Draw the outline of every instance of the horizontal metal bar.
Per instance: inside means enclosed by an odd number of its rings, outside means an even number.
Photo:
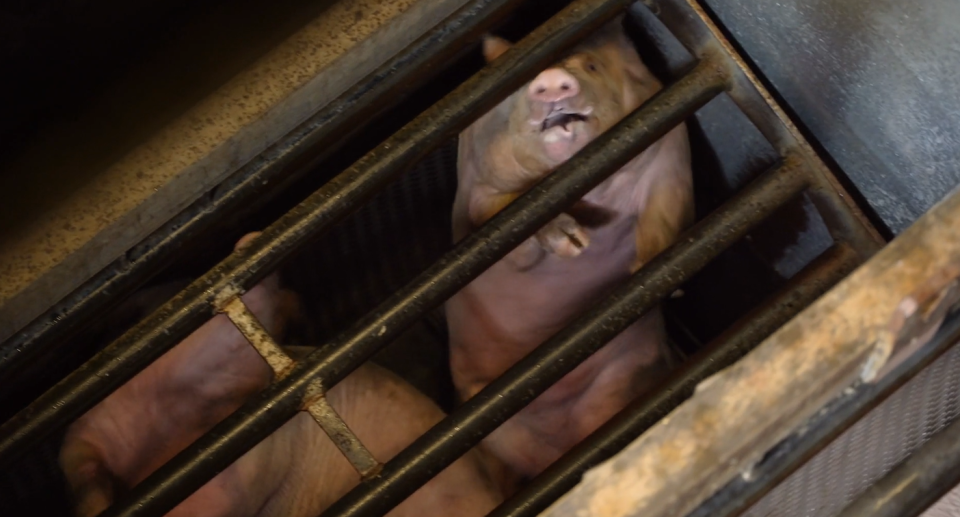
[[[947,319],[931,341],[874,383],[864,383],[855,386],[827,405],[804,424],[802,431],[792,434],[767,454],[761,462],[752,468],[749,481],[739,476],[724,486],[695,510],[689,513],[686,517],[734,517],[739,516],[848,429],[958,342],[960,338],[960,314],[954,314]]]
[[[766,174],[681,237],[677,244],[663,252],[642,268],[625,284],[525,357],[385,465],[379,476],[358,486],[324,513],[324,517],[352,517],[384,514],[534,399],[604,345],[715,257],[807,186],[804,172],[785,165]]]
[[[960,483],[960,420],[957,420],[935,435],[899,465],[870,487],[840,513],[837,517],[917,517]],[[861,454],[870,454],[874,451],[860,451]]]
[[[688,75],[659,93],[598,138],[467,237],[424,272],[347,331],[297,365],[289,375],[265,390],[133,489],[126,498],[116,503],[103,516],[162,515],[267,436],[292,416],[303,401],[319,395],[341,380],[404,330],[457,291],[665,134],[701,106],[717,95],[726,85],[725,79],[710,62],[703,62]],[[625,3],[594,0],[575,2],[531,35],[531,41],[542,40],[542,31],[559,30],[569,38],[579,34],[578,26],[595,27],[616,15]],[[786,174],[795,184],[797,174]],[[383,472],[375,479],[385,479]]]
[[[538,72],[551,64],[582,37],[594,31],[628,5],[631,0],[577,0],[506,53],[423,113],[263,231],[262,235],[244,249],[236,251],[86,363],[0,427],[0,468],[59,428],[81,415],[188,335],[208,319],[214,298],[227,291],[240,291],[253,286],[299,247],[347,216],[418,159],[469,124],[475,118],[518,89]]]
[[[857,254],[844,244],[830,249],[795,276],[785,288],[771,299],[761,303],[758,309],[748,314],[685,363],[683,369],[673,375],[653,393],[635,401],[540,474],[516,494],[496,508],[488,517],[522,517],[538,515],[557,499],[577,484],[585,471],[610,458],[670,412],[691,395],[700,382],[737,361],[783,324],[801,311],[855,268],[858,263]]]
[[[181,243],[211,228],[228,215],[241,210],[248,212],[265,199],[268,192],[281,182],[296,178],[308,169],[302,161],[316,162],[331,155],[351,133],[364,127],[378,112],[396,105],[411,92],[431,79],[450,61],[518,5],[523,0],[471,0],[433,29],[389,60],[220,184],[211,195],[196,202],[148,237],[123,257],[100,272],[0,346],[0,379],[7,383],[24,364],[60,346],[97,315],[113,306],[117,300],[131,293],[155,274],[163,264],[179,253]]]

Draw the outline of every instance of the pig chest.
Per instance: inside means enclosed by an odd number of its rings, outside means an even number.
[[[508,261],[501,260],[467,286],[447,303],[447,316],[451,333],[453,373],[463,397],[473,394],[602,298],[605,294],[628,278],[635,255],[636,202],[631,198],[637,182],[627,183],[631,178],[622,171],[584,197],[585,201],[616,212],[615,218],[599,228],[587,229],[591,244],[576,258],[563,258],[549,253],[531,269],[520,270]]]

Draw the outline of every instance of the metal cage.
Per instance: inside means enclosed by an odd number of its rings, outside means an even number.
[[[669,29],[693,57],[684,74],[457,245],[375,309],[301,361],[288,358],[238,297],[279,266],[287,257],[355,211],[392,180],[512,92],[595,29],[633,4],[630,0],[575,0],[511,49],[274,222],[248,247],[233,253],[0,427],[0,466],[8,466],[22,454],[84,413],[218,312],[225,313],[276,372],[275,382],[116,502],[103,516],[163,515],[300,411],[307,411],[333,440],[365,480],[322,515],[329,516],[385,514],[714,259],[789,202],[802,196],[811,201],[830,234],[831,246],[791,278],[784,288],[695,355],[657,391],[636,401],[492,513],[499,516],[537,515],[575,485],[585,471],[611,457],[691,396],[699,383],[737,361],[885,245],[881,237],[696,0],[647,0],[642,8]],[[607,298],[567,326],[389,462],[380,465],[327,404],[323,394],[409,327],[656,140],[717,96],[729,97],[777,154],[776,164],[699,222]],[[256,196],[266,184],[289,182],[298,170],[339,148],[361,123],[429,79],[437,64],[448,61],[519,2],[510,0],[473,0],[227,180],[215,196],[196,203],[127,256],[123,263],[97,276],[0,347],[0,377],[11,374],[71,336],[83,320],[96,316],[122,295],[132,291],[187,238]],[[701,506],[695,515],[732,515],[747,508],[800,463],[953,341],[956,326],[948,325],[933,345],[901,365],[880,384],[865,387],[832,406],[815,432],[791,438],[772,451],[790,459],[759,464],[757,482],[733,481]]]

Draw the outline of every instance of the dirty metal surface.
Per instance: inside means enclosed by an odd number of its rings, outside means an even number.
[[[0,206],[0,304],[0,341],[5,340],[109,264],[123,257],[132,247],[313,114],[392,56],[382,49],[399,50],[463,4],[465,0],[399,0],[385,4],[371,0],[338,0],[272,51],[125,154],[83,165],[86,181],[63,193],[60,185],[74,181],[63,171],[81,167],[86,149],[81,148],[67,157],[54,144],[53,149],[41,146],[5,170],[0,182],[11,193],[26,189],[21,196],[11,195]],[[39,176],[46,178],[39,186],[6,183]],[[56,195],[58,202],[47,207],[48,199]],[[32,203],[21,200],[31,195]],[[57,175],[68,177],[58,182]]]
[[[891,354],[885,338],[902,318],[904,301],[921,293],[950,292],[954,287],[956,267],[960,260],[960,228],[954,223],[960,215],[960,191],[954,192],[863,266],[731,368],[703,382],[693,397],[608,463],[588,473],[581,484],[547,511],[546,516],[587,514],[608,517],[642,514],[654,517],[686,514],[737,474],[750,475],[750,468],[763,454],[854,381],[871,378]],[[936,319],[952,296],[931,295],[921,298],[931,301],[921,313]]]
[[[915,4],[889,0],[849,0],[841,2],[822,0],[704,0],[810,133],[840,166],[871,207],[894,233],[901,232],[960,181],[960,100],[955,93],[960,77],[960,38],[954,28],[960,21],[960,4],[952,0],[929,0]]]

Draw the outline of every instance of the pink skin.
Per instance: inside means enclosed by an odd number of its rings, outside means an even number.
[[[585,226],[568,214],[562,214],[451,298],[446,305],[451,344],[451,364],[454,382],[462,399],[468,399],[627,278],[630,274],[672,243],[693,218],[689,148],[684,125],[673,130],[585,196],[581,203],[610,215],[604,223]],[[467,128],[460,136],[457,195],[453,210],[454,239],[461,239],[655,93],[662,86],[645,67],[616,21]],[[650,311],[485,440],[485,447],[507,466],[513,477],[529,477],[537,474],[661,378],[668,368],[669,359],[659,310]],[[489,37],[483,45],[489,61],[510,47],[505,41]]]
[[[76,514],[83,517],[97,515],[122,493],[138,483],[270,383],[272,371],[223,314],[216,316],[70,426],[60,453],[60,462],[74,498]],[[310,417],[302,412],[171,511],[169,516],[316,516],[360,481],[359,476]],[[430,400],[389,372],[373,365],[364,365],[328,392],[328,400],[380,462],[389,460],[445,415]],[[455,515],[482,516],[502,500],[484,469],[478,452],[470,451],[388,515],[418,517],[437,514],[437,508],[452,508]],[[288,318],[296,311],[295,295],[281,290],[274,274],[243,295],[243,300],[273,336],[280,336]],[[237,246],[246,245],[257,234],[248,234]],[[295,357],[304,355],[303,350],[287,349]]]

